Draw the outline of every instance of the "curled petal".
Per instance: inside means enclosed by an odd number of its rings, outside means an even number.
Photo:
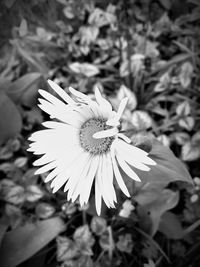
[[[93,133],[93,138],[98,139],[109,137],[116,135],[118,133],[118,129],[115,127],[116,128],[112,128],[107,130],[100,131],[94,134]]]

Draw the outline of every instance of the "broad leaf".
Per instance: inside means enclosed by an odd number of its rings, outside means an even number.
[[[2,91],[0,91],[0,145],[9,139],[14,137],[18,134],[20,133],[22,126],[22,121],[21,116],[17,108],[10,98]]]
[[[73,259],[79,257],[80,253],[80,252],[74,241],[67,237],[59,236],[56,241],[57,241],[57,259],[60,263],[60,261],[64,261],[68,262]]]
[[[119,103],[123,98],[128,97],[128,100],[126,108],[127,108],[132,111],[133,110],[135,109],[137,105],[137,101],[135,93],[129,89],[129,88],[124,85],[121,85],[118,92],[117,96],[117,100],[119,100]]]
[[[171,212],[165,212],[161,218],[161,219],[159,227],[159,231],[165,234],[168,238],[173,239],[178,239],[182,238],[182,237],[184,233],[184,229],[183,229],[181,224],[180,221],[176,215]]]
[[[197,160],[200,156],[200,148],[197,146],[193,146],[192,142],[188,142],[186,143],[182,146],[182,150],[181,153],[182,160],[187,161],[192,161]]]
[[[77,246],[80,250],[83,256],[84,255],[92,255],[93,253],[91,249],[91,248],[94,244],[95,241],[89,228],[88,225],[84,225],[77,228],[73,235],[74,240]]]
[[[118,240],[118,242],[116,244],[117,249],[122,252],[130,253],[132,252],[133,244],[134,246],[133,242],[132,237],[130,233],[126,233],[125,235],[119,235]]]
[[[149,128],[152,126],[152,120],[148,113],[145,111],[137,110],[132,113],[131,121],[134,126],[137,130],[141,131]]]
[[[2,245],[0,249],[1,261],[1,266],[8,267],[14,267],[28,259],[43,248],[46,245],[60,233],[65,230],[65,226],[63,222],[59,217],[56,217],[51,219],[45,220],[34,224],[30,223],[6,233],[2,242]]]
[[[191,141],[185,142],[182,147],[181,155],[183,160],[186,161],[192,161],[197,160],[200,156],[200,132],[197,132],[192,136]]]
[[[94,65],[89,63],[84,63],[74,62],[69,65],[69,67],[73,72],[82,74],[86,76],[87,77],[91,77],[97,75],[99,73],[99,69]]]
[[[42,202],[40,203],[36,206],[36,207],[35,211],[37,216],[42,219],[46,219],[50,217],[55,213],[55,209],[51,204]]]
[[[144,183],[148,182],[149,183],[161,183],[165,185],[166,185],[171,182],[180,181],[191,183],[193,182],[191,177],[188,171],[185,166],[179,159],[175,157],[172,151],[168,148],[160,144],[158,141],[154,140],[152,145],[152,149],[149,154],[149,157],[153,159],[157,164],[158,165],[152,166],[151,165],[151,170],[148,172],[141,171],[136,169],[134,169],[142,181]]]
[[[34,73],[29,73],[23,76],[17,80],[10,84],[6,90],[7,95],[15,102],[17,103],[26,105],[31,107],[35,105],[36,103],[36,98],[38,91],[42,78],[42,77],[41,73],[37,72],[32,72]]]
[[[153,200],[151,196],[149,199],[149,202],[143,202],[143,199],[138,196],[142,196],[143,192],[144,191],[140,191],[140,193],[133,198],[139,203],[138,212],[140,220],[140,224],[143,229],[151,235],[153,236],[157,231],[160,223],[161,217],[166,211],[171,209],[176,206],[179,200],[179,196],[178,192],[174,192],[168,189],[163,189],[165,190],[154,191],[155,196]],[[143,224],[143,222],[148,222],[150,219],[149,224]]]
[[[169,0],[159,0],[160,4],[167,10],[170,10],[171,6],[171,1]]]
[[[92,218],[91,225],[91,229],[97,236],[101,236],[104,231],[105,231],[107,227],[107,223],[105,219],[101,217],[97,216],[95,216]]]

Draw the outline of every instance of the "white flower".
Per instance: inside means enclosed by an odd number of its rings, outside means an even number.
[[[87,204],[93,183],[95,190],[95,200],[97,212],[100,215],[102,199],[108,207],[115,207],[114,202],[117,202],[116,194],[113,183],[114,176],[125,195],[130,196],[126,186],[122,178],[118,165],[131,178],[137,181],[141,180],[129,165],[144,171],[148,171],[151,169],[146,165],[155,165],[156,163],[148,157],[148,153],[140,149],[129,144],[131,140],[119,132],[120,119],[127,102],[127,98],[122,99],[117,112],[113,111],[110,103],[102,97],[98,89],[95,90],[95,95],[96,101],[91,100],[88,96],[72,88],[68,88],[73,95],[73,99],[55,83],[49,80],[49,84],[65,103],[43,90],[38,90],[44,99],[39,98],[40,103],[39,107],[57,121],[49,121],[42,123],[47,129],[33,133],[29,140],[33,142],[28,150],[37,155],[44,155],[33,163],[36,166],[45,166],[39,168],[35,174],[41,174],[45,172],[51,171],[46,178],[45,182],[53,181],[50,183],[54,193],[64,185],[64,192],[68,191],[67,198],[73,202],[79,197],[80,206]]]

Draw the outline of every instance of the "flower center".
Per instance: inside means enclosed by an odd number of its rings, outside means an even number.
[[[97,132],[109,129],[111,128],[110,126],[106,125],[106,121],[102,118],[92,118],[83,123],[83,124],[80,129],[79,135],[80,141],[80,143],[84,150],[85,150],[90,153],[95,155],[105,153],[109,150],[112,143],[115,137],[109,137],[98,139],[93,138],[93,135]]]

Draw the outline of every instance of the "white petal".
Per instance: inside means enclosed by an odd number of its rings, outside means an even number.
[[[57,159],[57,167],[46,177],[45,182],[49,182],[51,180],[56,176],[63,172],[70,171],[73,166],[73,164],[77,164],[77,161],[82,153],[82,151],[77,149],[78,150],[73,149],[75,150],[70,151],[70,153],[66,153],[66,156],[60,157],[58,161]],[[66,178],[67,180],[67,177]]]
[[[145,164],[150,165],[156,165],[156,162],[154,161],[149,157],[148,158],[148,153],[147,153],[141,149],[132,145],[130,145],[126,143],[121,140],[118,140],[118,142],[116,146],[118,151],[122,151],[120,152],[124,154],[122,155],[126,155],[130,158],[136,159],[138,161]]]
[[[109,153],[107,153],[106,156],[107,169],[108,185],[110,189],[110,193],[112,194],[112,197],[115,202],[117,202],[116,194],[113,184],[113,169],[112,165],[111,154]]]
[[[50,156],[46,154],[44,155],[39,159],[37,159],[34,163],[33,161],[33,166],[39,166],[44,165],[53,161],[57,158],[53,157],[48,157]]]
[[[96,177],[95,184],[95,204],[98,216],[100,216],[101,212],[102,199],[101,192],[98,182],[98,180]]]
[[[84,186],[85,188],[85,180],[88,174],[91,164],[92,160],[92,156],[89,157],[91,158],[89,158],[87,163],[81,175],[80,176],[79,182],[78,180],[75,190],[71,193],[73,194],[69,195],[69,199],[70,197],[73,203],[74,202],[80,194],[83,188]]]
[[[72,104],[75,104],[75,102],[62,88],[54,82],[50,80],[48,80],[48,82],[51,87],[66,103]]]
[[[78,132],[75,128],[68,124],[62,122],[50,121],[46,121],[41,124],[46,127],[46,128],[58,130],[58,129],[60,130],[71,131],[75,132],[74,131]]]
[[[80,113],[73,111],[73,109],[69,109],[65,104],[56,106],[45,100],[41,99],[39,99],[39,100],[41,104],[37,105],[45,112],[49,114],[52,118],[56,118],[66,123],[75,127],[80,127],[80,126],[85,120],[84,116]]]
[[[132,145],[130,145],[123,141],[119,139],[118,139],[116,143],[117,150],[122,152],[123,154],[129,156],[127,157],[133,158],[142,163],[149,165],[156,165],[156,162],[154,161],[149,157],[148,158],[148,153],[139,148]]]
[[[85,189],[85,182],[84,182],[86,178],[88,173],[91,166],[92,158],[91,160],[91,155],[85,153],[86,157],[85,160],[82,165],[78,164],[80,165],[79,168],[80,170],[78,176],[75,178],[73,178],[73,176],[70,177],[70,179],[76,179],[76,182],[73,187],[70,187],[68,193],[68,199],[72,199],[73,203],[75,201],[82,190],[84,187]]]
[[[106,137],[110,137],[116,135],[118,133],[118,129],[115,127],[116,128],[112,128],[110,129],[97,132],[93,135],[93,138],[98,139],[104,138]]]
[[[75,160],[72,167],[72,171],[70,175],[70,178],[65,186],[64,191],[67,192],[65,191],[69,190],[69,194],[75,190],[76,186],[77,183],[81,176],[80,176],[83,171],[85,167],[88,162],[88,160],[89,154],[85,152],[82,152],[80,156]],[[68,200],[69,200],[71,196],[68,196]]]
[[[30,144],[30,148],[34,151],[35,154],[47,154],[51,157],[52,153],[55,157],[59,157],[64,154],[66,156],[65,151],[69,155],[68,150],[81,149],[79,142],[78,135],[77,137],[77,132],[73,131],[59,131],[52,129],[48,129],[40,131],[34,133],[29,139],[30,140],[34,143]]]
[[[120,103],[117,113],[114,114],[116,115],[107,120],[106,124],[110,126],[116,126],[120,125],[120,122],[119,121],[121,117],[127,103],[128,99],[127,97],[123,99],[122,100]]]
[[[115,177],[120,188],[127,197],[130,197],[130,195],[126,186],[119,170],[117,165],[115,157],[114,152],[111,147],[111,155],[113,167],[114,172],[115,176]]]
[[[84,94],[78,91],[71,87],[69,87],[69,91],[75,96],[78,98],[79,98],[87,103],[90,103],[92,101],[91,98]]]
[[[94,156],[92,160],[91,166],[89,170],[88,174],[85,181],[85,185],[82,192],[80,194],[80,202],[81,206],[85,204],[87,204],[90,194],[92,185],[94,180],[94,178],[96,174],[99,162],[99,156]]]
[[[85,120],[92,118],[94,113],[92,112],[90,106],[86,105],[81,105],[76,108],[73,107],[73,111],[76,112],[84,118],[85,118]]]
[[[137,157],[145,157],[149,154],[148,153],[139,148],[132,145],[128,144],[122,140],[118,139],[117,142],[116,146],[120,149],[121,149],[126,152],[132,154],[130,155],[135,155]]]
[[[56,106],[60,105],[61,106],[65,106],[65,104],[61,101],[48,92],[44,90],[40,89],[38,91],[40,94],[41,95],[47,100],[51,103]]]
[[[98,187],[105,203],[109,208],[111,207],[109,199],[109,197],[108,198],[106,192],[107,191],[107,187],[106,186],[104,190],[103,179],[104,178],[105,180],[105,177],[103,177],[103,168],[102,170],[103,164],[103,156],[101,155],[99,155],[99,164],[96,176],[96,180],[98,184]],[[108,195],[109,196],[109,193]]]
[[[128,154],[121,151],[122,150],[118,151],[117,149],[117,155],[118,153],[121,157],[122,158],[129,164],[138,169],[145,171],[150,171],[150,168],[138,160],[137,161],[137,157],[135,156],[130,157],[130,155],[128,155]]]
[[[51,117],[55,118],[56,116],[55,106],[46,100],[45,100],[41,98],[40,98],[37,100],[41,103],[37,105],[39,106],[38,107],[42,110],[50,115],[51,115]]]
[[[137,175],[128,165],[120,156],[120,155],[117,154],[117,156],[116,154],[117,160],[119,164],[122,169],[128,176],[136,181],[142,182],[141,181],[140,179]]]
[[[127,143],[131,143],[131,139],[129,138],[125,135],[121,133],[118,133],[118,137],[119,137],[125,141]]]
[[[125,98],[121,100],[117,113],[116,118],[117,116],[118,120],[120,119],[122,115],[128,101],[128,97],[125,97]]]
[[[90,109],[93,114],[93,116],[100,117],[102,117],[102,111],[99,107],[97,103],[93,101],[93,102],[90,103],[89,106]]]
[[[56,167],[57,165],[56,161],[52,161],[54,162],[51,162],[48,164],[38,169],[35,173],[35,175],[41,174],[46,172]]]
[[[58,167],[57,167],[52,171],[51,171],[45,179],[45,183],[49,182],[50,181],[56,177],[62,170],[62,168]]]
[[[95,91],[95,97],[98,104],[99,104],[102,111],[102,115],[104,115],[108,117],[109,115],[112,111],[112,107],[110,103],[104,98],[102,97],[100,92],[98,88],[96,86]]]
[[[56,193],[67,181],[69,178],[68,173],[63,173],[59,174],[52,182],[51,185],[52,189],[52,193]]]
[[[109,187],[107,180],[108,182],[109,177],[107,176],[109,175],[108,172],[107,158],[105,154],[103,154],[102,157],[102,167],[101,180],[102,190],[102,194],[103,198],[105,198],[108,202],[108,207],[112,207],[113,208],[115,207],[114,202],[114,200],[111,192],[110,185]]]
[[[112,118],[106,121],[106,125],[113,127],[116,127],[120,125],[120,124],[119,120],[115,119],[116,118]]]

